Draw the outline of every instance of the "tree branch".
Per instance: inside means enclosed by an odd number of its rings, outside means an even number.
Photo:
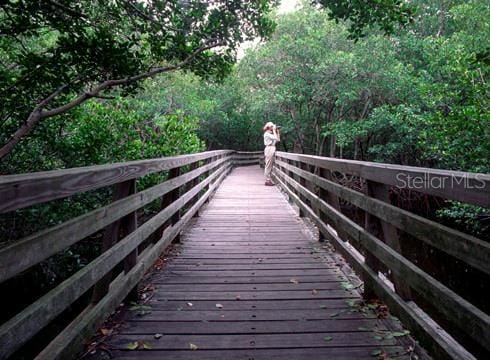
[[[161,73],[178,70],[190,64],[196,56],[205,51],[225,44],[219,42],[215,42],[197,49],[181,62],[177,64],[164,67],[157,67],[149,70],[149,71],[125,78],[109,80],[101,83],[90,91],[85,92],[66,104],[60,106],[49,110],[42,110],[67,88],[70,84],[64,84],[38,104],[35,107],[28,117],[25,123],[19,128],[15,132],[7,143],[0,148],[0,160],[8,155],[17,144],[26,136],[30,133],[33,129],[42,119],[52,117],[61,114],[70,110],[90,99],[96,97],[100,97],[98,94],[103,91],[112,88],[137,82],[144,79],[153,77]]]

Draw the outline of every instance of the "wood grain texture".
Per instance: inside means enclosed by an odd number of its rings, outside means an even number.
[[[0,326],[0,357],[9,355],[27,341],[88,290],[100,279],[131,253],[177,211],[178,211],[203,188],[226,174],[227,167],[222,167],[215,171],[198,185],[183,195],[177,200],[121,240],[83,268],[9,320]],[[128,291],[125,295],[136,285],[124,284]],[[199,206],[203,204],[198,202]],[[171,238],[173,239],[178,233]]]
[[[439,249],[490,275],[490,245],[479,239],[409,212],[392,205],[381,199],[372,198],[354,190],[342,186],[328,179],[323,178],[294,167],[282,161],[276,161],[278,167],[291,172],[296,173],[317,185],[327,193],[335,195],[347,201],[363,210],[376,216],[388,223]],[[338,210],[339,208],[328,201],[328,198],[324,198],[330,204]],[[345,235],[340,238],[346,238]]]
[[[388,320],[379,320],[374,312],[362,313],[351,304],[361,299],[356,289],[346,289],[349,278],[341,272],[332,254],[323,248],[276,188],[264,186],[262,172],[257,166],[237,168],[227,177],[210,202],[190,224],[182,236],[182,244],[175,247],[162,270],[152,274],[148,281],[154,286],[153,296],[147,303],[153,311],[142,317],[128,310],[124,315],[124,324],[108,343],[115,358],[152,356],[156,358],[201,359],[212,358],[235,359],[242,358],[246,351],[262,351],[262,358],[284,358],[289,351],[297,352],[298,358],[305,358],[296,350],[300,347],[304,355],[313,351],[317,358],[332,358],[332,348],[345,348],[351,359],[372,359],[372,349],[385,348],[396,352],[400,349],[397,339],[382,340],[375,333],[400,325]],[[127,344],[134,341],[150,341],[152,351],[137,350],[125,353]],[[190,352],[191,342],[199,348]],[[158,339],[153,337],[157,332],[164,335]],[[264,215],[256,216],[260,210]]]
[[[466,351],[450,347],[447,351],[443,348],[448,345],[439,334],[441,330],[428,327],[406,304],[397,294],[393,293],[365,263],[332,231],[291,189],[293,188],[311,200],[316,201],[318,205],[327,215],[336,228],[340,227],[354,237],[363,242],[367,249],[378,257],[396,274],[403,277],[407,282],[426,296],[431,301],[438,304],[438,308],[455,323],[466,331],[477,341],[484,346],[488,345],[485,339],[486,335],[480,332],[486,332],[489,326],[489,317],[484,313],[422,271],[363,229],[292,179],[279,169],[275,169],[274,177],[297,205],[307,212],[309,217],[317,224],[326,237],[330,239],[355,268],[363,274],[365,278],[370,277],[372,286],[378,295],[394,308],[396,312],[401,314],[408,325],[422,335],[427,346],[435,346],[438,354],[445,354],[445,357],[463,359],[466,355]],[[475,331],[475,327],[480,329]]]
[[[62,359],[73,358],[73,354],[77,353],[86,339],[92,335],[107,316],[115,310],[125,298],[133,287],[136,286],[148,270],[155,262],[163,251],[168,247],[175,237],[179,233],[216,189],[229,172],[229,166],[225,166],[222,170],[216,173],[218,176],[216,180],[195,204],[180,218],[179,222],[170,227],[165,230],[160,240],[155,245],[144,250],[142,254],[138,257],[138,261],[134,267],[128,272],[119,276],[112,282],[109,293],[97,304],[91,305],[67,326],[35,359]],[[212,181],[215,176],[211,176],[202,182],[203,184]],[[189,193],[190,198],[194,195]]]
[[[200,175],[222,165],[229,160],[225,158],[209,164],[173,179],[168,180],[138,193],[119,200],[56,226],[46,229],[10,244],[0,249],[0,282],[8,279],[22,271],[42,261],[112,223],[182,185],[192,179],[198,179]]]
[[[10,175],[0,176],[0,213],[7,212],[48,201],[67,197],[79,193],[111,185],[117,183],[138,178],[153,173],[187,165],[199,160],[203,160],[220,155],[230,155],[234,152],[226,149],[195,154],[147,160],[141,160],[129,162],[50,171],[16,175]]]
[[[281,152],[277,152],[276,157],[281,160],[297,161],[334,171],[359,176],[366,179],[402,188],[407,188],[424,193],[439,196],[443,198],[465,202],[487,207],[490,207],[490,175],[478,173],[473,173],[425,168],[361,161],[349,160]]]

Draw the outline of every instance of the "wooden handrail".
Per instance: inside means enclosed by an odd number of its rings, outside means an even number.
[[[388,192],[391,186],[411,185],[400,183],[401,179],[420,177],[419,188],[411,189],[423,193],[483,206],[489,206],[490,186],[490,175],[478,174],[354,161],[278,152],[273,174],[274,179],[278,184],[300,208],[300,213],[309,216],[317,225],[323,237],[329,239],[363,277],[366,294],[374,293],[388,304],[393,312],[397,314],[424,344],[435,353],[443,357],[465,359],[473,357],[450,337],[429,325],[416,304],[417,298],[436,305],[437,309],[451,325],[446,331],[458,338],[459,332],[463,332],[483,348],[490,349],[490,316],[459,294],[406,258],[400,243],[399,232],[403,232],[451,256],[481,272],[484,277],[490,273],[490,245],[486,242],[402,209],[389,203]],[[363,227],[341,212],[338,199],[345,201],[380,220],[383,226],[375,233],[371,233],[367,219]],[[334,171],[357,176],[374,190],[362,193],[335,182],[331,175]],[[395,292],[378,275],[378,264],[383,264],[391,273],[391,279],[395,285]],[[415,300],[410,298],[411,288],[417,292]],[[364,253],[364,258],[358,256]]]
[[[453,256],[490,275],[490,244],[475,237],[450,228],[397,207],[380,200],[369,197],[362,193],[348,188],[331,181],[278,160],[277,162],[278,166],[294,173],[306,180],[366,211],[392,224],[396,227]]]
[[[19,175],[0,176],[0,210],[6,212],[96,189],[111,185],[115,186],[115,200],[109,204],[63,223],[39,232],[0,248],[0,283],[12,277],[104,228],[108,239],[107,249],[94,260],[5,323],[0,326],[0,358],[7,358],[95,285],[96,292],[90,305],[42,352],[50,358],[68,354],[80,344],[89,329],[93,330],[133,289],[147,270],[170,243],[176,239],[185,225],[215,190],[234,164],[234,151],[222,150],[174,157]],[[169,176],[167,180],[143,191],[134,193],[135,181],[139,177],[168,169],[175,176]],[[164,198],[161,211],[138,227],[136,223],[136,211],[159,198]],[[158,234],[157,242],[146,247],[140,255],[136,250],[153,234]],[[125,264],[124,271],[117,276],[111,273],[122,260]],[[119,225],[127,229],[123,238],[119,239]],[[80,329],[78,333],[73,329]]]
[[[276,157],[284,159],[297,161],[317,167],[352,175],[356,175],[364,179],[402,188],[410,188],[422,193],[438,196],[447,199],[488,207],[490,206],[490,175],[484,174],[416,167],[370,162],[348,160],[282,152],[277,152]]]
[[[146,175],[187,165],[197,161],[208,159],[214,156],[221,156],[234,154],[232,150],[220,150],[208,152],[147,160],[142,160],[111,164],[50,171],[15,175],[0,176],[0,214],[29,206],[62,198],[129,180],[139,178]]]

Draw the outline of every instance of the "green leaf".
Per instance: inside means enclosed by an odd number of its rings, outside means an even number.
[[[129,343],[126,345],[126,349],[130,350],[134,350],[138,349],[139,345],[138,341],[134,341],[134,342]]]
[[[333,339],[332,336],[326,336],[322,339],[327,342],[328,342],[332,340]]]

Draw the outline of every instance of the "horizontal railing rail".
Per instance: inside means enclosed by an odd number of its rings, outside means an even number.
[[[256,165],[258,164],[262,166],[264,162],[264,153],[261,151],[256,151],[252,152],[236,152],[234,155],[234,164],[242,166],[247,165]]]
[[[489,206],[490,194],[490,179],[489,175],[336,159],[290,153],[278,152],[273,173],[274,179],[300,209],[300,214],[310,217],[318,227],[322,238],[327,238],[362,276],[366,297],[377,296],[387,303],[392,311],[409,327],[428,349],[442,358],[467,359],[475,358],[453,339],[448,333],[458,340],[473,342],[488,352],[490,345],[490,318],[487,314],[468,300],[466,294],[458,293],[443,281],[428,273],[425,267],[408,259],[404,235],[408,235],[430,247],[471,268],[487,279],[490,272],[490,244],[473,236],[458,231],[393,205],[390,201],[390,192],[397,187],[444,198],[482,206]],[[337,173],[357,176],[363,192],[355,190],[334,180]],[[421,310],[429,303],[437,309],[436,319],[444,322],[444,331],[439,331]],[[344,202],[364,213],[364,221],[357,220],[341,209]]]
[[[213,193],[233,166],[241,165],[242,158],[259,160],[255,153],[239,153],[229,150],[221,150],[172,157],[19,175],[0,176],[0,214],[98,189],[112,187],[112,202],[75,218],[12,242],[0,248],[0,282],[12,279],[22,272],[98,232],[103,230],[102,253],[84,267],[0,326],[0,358],[6,358],[19,349],[73,304],[91,292],[92,299],[87,307],[64,329],[56,336],[38,356],[39,359],[71,356],[79,350],[81,343],[94,333],[97,327],[126,297],[135,298],[135,288],[140,280],[171,242],[176,240],[184,227]],[[166,180],[142,191],[136,192],[136,180],[144,176],[158,173],[165,174]],[[138,225],[137,212],[157,200],[161,201],[160,212]]]

